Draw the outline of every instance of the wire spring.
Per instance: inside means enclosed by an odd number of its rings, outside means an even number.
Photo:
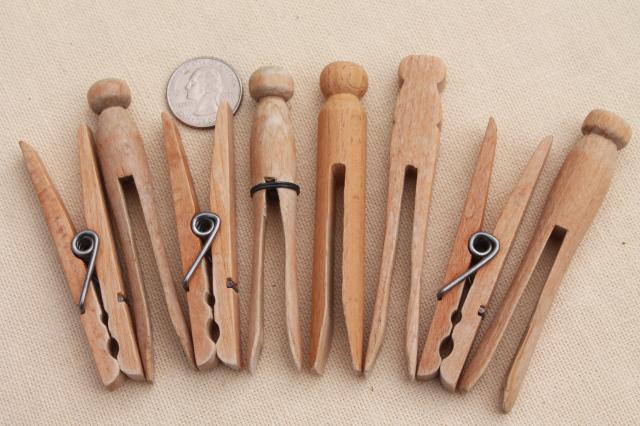
[[[191,225],[191,229],[194,235],[195,235],[204,241],[202,248],[182,280],[182,286],[187,292],[189,288],[189,281],[197,268],[205,256],[209,251],[220,226],[220,218],[216,214],[209,212],[202,212],[197,214],[192,218]]]
[[[470,238],[468,244],[468,249],[474,259],[479,259],[477,262],[461,275],[441,288],[437,292],[437,299],[440,300],[448,292],[474,274],[496,256],[500,248],[500,244],[497,238],[486,232],[476,232]]]
[[[99,237],[94,231],[88,230],[84,230],[75,235],[71,243],[71,249],[73,254],[78,258],[84,261],[87,266],[87,271],[81,291],[78,306],[82,315],[85,311],[85,303],[90,283],[91,283],[92,279],[97,280],[95,276],[95,266],[99,245]]]

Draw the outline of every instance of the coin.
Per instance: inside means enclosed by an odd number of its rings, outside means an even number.
[[[169,107],[173,114],[182,122],[192,127],[205,128],[215,126],[218,107],[224,100],[228,103],[234,113],[239,107],[242,97],[242,84],[235,70],[227,63],[219,59],[211,57],[201,57],[188,60],[179,66],[170,77],[167,87],[166,94]]]

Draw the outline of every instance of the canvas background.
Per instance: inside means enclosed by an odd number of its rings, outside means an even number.
[[[219,369],[206,373],[194,372],[186,362],[169,321],[149,249],[141,250],[153,326],[158,381],[152,386],[130,382],[110,394],[99,383],[87,345],[16,142],[24,137],[40,152],[75,222],[83,225],[75,132],[81,122],[96,126],[84,95],[95,79],[116,76],[127,80],[133,91],[132,112],[144,138],[154,177],[162,227],[174,274],[178,276],[177,247],[159,114],[166,109],[164,85],[175,67],[190,57],[208,55],[223,58],[237,69],[245,86],[252,71],[264,64],[280,64],[293,74],[296,86],[291,104],[298,150],[299,197],[298,252],[305,351],[308,347],[317,114],[322,100],[317,81],[324,65],[335,60],[352,60],[365,66],[371,84],[363,102],[369,114],[367,171],[366,274],[366,336],[369,329],[382,248],[392,110],[398,90],[397,66],[408,53],[440,55],[448,67],[448,83],[443,95],[443,134],[428,232],[422,292],[420,348],[429,323],[479,145],[489,115],[496,117],[500,138],[485,225],[489,231],[538,140],[550,133],[556,140],[496,293],[491,316],[520,262],[555,174],[579,134],[583,118],[592,108],[607,108],[627,119],[637,133],[640,128],[640,3],[633,1],[406,1],[368,2],[186,1],[32,2],[3,0],[0,9],[0,227],[2,251],[0,313],[0,423],[21,423],[383,423],[463,424],[475,423],[640,423],[639,257],[640,237],[639,217],[640,143],[635,139],[620,153],[616,174],[606,200],[565,276],[512,414],[503,416],[498,409],[500,386],[536,298],[535,285],[526,294],[486,375],[470,395],[450,395],[437,382],[411,383],[404,378],[404,320],[410,268],[410,209],[403,210],[386,341],[373,374],[365,380],[351,373],[341,309],[336,309],[336,328],[330,357],[324,377],[292,371],[284,325],[281,227],[271,219],[267,236],[265,347],[256,376]],[[246,93],[235,123],[243,341],[246,345],[251,249],[248,139],[255,103]],[[206,203],[212,132],[180,127],[202,204]]]

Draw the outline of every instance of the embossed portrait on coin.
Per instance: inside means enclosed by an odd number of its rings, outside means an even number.
[[[195,70],[186,85],[187,98],[196,102],[197,106],[193,114],[201,116],[211,116],[216,114],[220,102],[220,98],[223,88],[221,76],[217,71],[209,67],[202,67]]]

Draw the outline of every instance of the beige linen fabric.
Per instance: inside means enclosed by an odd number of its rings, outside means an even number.
[[[636,136],[619,156],[615,178],[598,216],[577,253],[556,298],[514,410],[507,416],[497,410],[502,382],[536,299],[536,286],[528,290],[486,375],[468,396],[449,394],[437,382],[413,383],[405,379],[404,326],[409,281],[411,209],[403,208],[386,340],[373,373],[366,380],[351,372],[341,307],[336,297],[336,328],[325,376],[293,372],[284,326],[283,253],[280,225],[274,215],[268,222],[265,275],[266,343],[256,376],[220,368],[204,374],[189,368],[170,323],[150,251],[141,232],[141,257],[152,318],[157,379],[153,386],[131,382],[112,394],[102,388],[17,145],[19,139],[28,140],[39,151],[76,224],[83,226],[75,131],[83,121],[95,126],[95,115],[88,109],[85,93],[94,80],[114,76],[127,80],[133,91],[131,111],[141,130],[153,173],[163,232],[177,282],[178,252],[159,114],[166,109],[165,85],[174,67],[190,57],[205,55],[222,57],[237,69],[245,87],[252,71],[265,64],[281,64],[293,74],[296,86],[291,105],[297,142],[299,184],[298,251],[302,323],[308,352],[317,114],[322,101],[317,80],[324,65],[336,59],[361,63],[369,74],[370,88],[363,101],[368,113],[366,252],[366,335],[375,297],[383,239],[392,110],[398,90],[397,66],[406,54],[438,54],[447,64],[448,83],[442,97],[444,117],[441,147],[428,232],[422,287],[420,349],[424,340],[486,122],[490,114],[497,120],[499,139],[485,228],[491,230],[512,188],[538,141],[548,134],[554,135],[554,146],[489,310],[489,320],[522,258],[554,176],[579,135],[582,120],[591,109],[601,107],[619,113],[640,133],[640,3],[633,1],[431,1],[373,2],[183,1],[33,2],[4,0],[0,9],[0,178],[1,184],[0,423],[85,423],[357,424],[640,423],[639,240],[640,142]],[[255,103],[247,94],[235,120],[240,274],[243,338],[246,345],[252,240],[249,189],[249,134]],[[207,202],[211,131],[180,127],[202,204]]]

